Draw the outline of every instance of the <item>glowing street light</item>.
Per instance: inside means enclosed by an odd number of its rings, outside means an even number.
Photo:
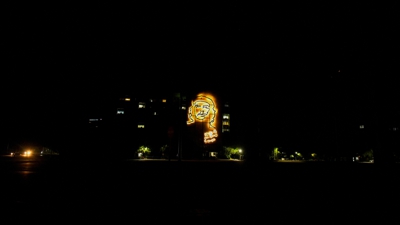
[[[28,150],[24,152],[24,156],[28,157],[32,155],[32,151],[30,150]]]

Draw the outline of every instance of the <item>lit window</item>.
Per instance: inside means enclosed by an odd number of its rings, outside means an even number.
[[[229,125],[229,121],[223,121],[223,125]]]
[[[123,108],[119,108],[118,110],[117,108],[117,114],[124,114],[124,109]]]
[[[153,99],[149,99],[150,102],[153,102]]]
[[[138,127],[139,128],[144,128],[144,125],[143,124],[139,124]]]
[[[129,96],[125,96],[127,97],[122,97],[118,99],[121,101],[130,101],[131,100]]]
[[[186,110],[186,106],[182,106],[181,108],[182,110]]]
[[[225,128],[223,129],[222,130],[223,134],[225,132],[229,132],[229,128]]]
[[[98,121],[98,119],[89,119],[89,121]]]
[[[364,129],[364,125],[360,125],[360,129]]]
[[[224,106],[226,107],[229,107],[229,104],[227,103],[226,102]]]
[[[223,117],[223,119],[229,119],[229,114],[224,114]]]
[[[145,108],[145,103],[143,102],[139,102],[139,103],[138,107],[141,108]]]
[[[157,115],[155,111],[154,114],[155,115]]]
[[[166,99],[162,99],[162,102],[165,103],[166,103]]]

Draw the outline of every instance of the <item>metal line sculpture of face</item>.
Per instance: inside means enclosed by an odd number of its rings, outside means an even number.
[[[216,121],[216,117],[217,111],[215,103],[212,96],[208,96],[203,94],[199,94],[196,100],[192,101],[192,105],[189,107],[188,114],[188,119],[187,123],[188,125],[192,124],[196,122],[207,122],[208,124],[207,130],[205,132],[205,143],[211,143],[215,141],[215,137],[217,137],[216,124],[215,126]],[[210,135],[210,130],[213,135]]]
[[[210,103],[206,102],[208,101],[200,100],[196,100],[193,105],[194,105],[195,113],[195,115],[196,119],[200,120],[204,120],[209,114],[210,108]]]

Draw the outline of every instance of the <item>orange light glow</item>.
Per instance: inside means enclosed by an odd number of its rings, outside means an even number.
[[[203,123],[207,123],[209,126],[202,128],[205,129],[204,138],[204,143],[211,143],[215,142],[218,135],[216,128],[217,120],[217,113],[218,111],[215,99],[212,95],[204,93],[200,93],[195,100],[191,102],[191,106],[188,109],[188,118],[187,125],[193,124],[197,122]]]
[[[216,106],[214,97],[207,95],[203,94],[199,94],[196,100],[194,100],[189,108],[188,113],[188,119],[187,124],[191,124],[197,122],[208,122],[210,127],[216,128],[216,120],[217,108]]]
[[[212,130],[214,131],[209,131],[204,133],[204,142],[207,143],[211,143],[216,141],[216,137],[218,137],[218,134],[216,129]]]
[[[24,152],[23,156],[24,156],[28,157],[32,155],[32,151],[30,150],[28,150]]]

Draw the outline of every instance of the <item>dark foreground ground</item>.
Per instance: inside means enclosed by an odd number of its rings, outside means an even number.
[[[58,158],[48,159],[20,159],[3,157],[0,162],[1,204],[2,209],[0,220],[8,220],[40,223],[44,222],[70,224],[74,223],[91,224],[108,221],[114,224],[155,224],[166,223],[193,224],[236,223],[259,224],[360,224],[375,222],[381,224],[399,224],[399,179],[400,169],[397,165],[388,166],[372,164],[296,163],[277,163],[238,161],[115,161],[88,159],[83,160]]]

